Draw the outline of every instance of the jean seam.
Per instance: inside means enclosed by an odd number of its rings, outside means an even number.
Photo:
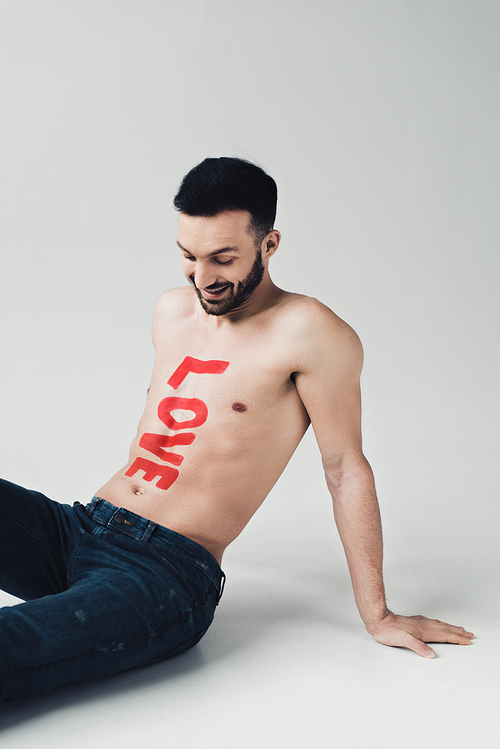
[[[165,546],[158,542],[152,541],[152,545],[156,548],[163,549],[170,554],[178,559],[194,566],[205,576],[216,589],[218,587],[216,583],[212,578],[196,561],[181,553],[178,553],[167,546]]]
[[[152,542],[147,542],[147,546],[151,554],[158,562],[162,564],[177,578],[188,594],[192,601],[194,607],[200,607],[196,594],[181,572],[159,553]]]
[[[210,624],[205,628],[201,632],[197,634],[186,643],[165,654],[143,662],[139,666],[140,668],[149,666],[175,656],[189,649],[198,643],[206,633],[210,625]]]
[[[64,559],[63,555],[58,553],[45,541],[41,538],[36,535],[32,530],[28,528],[21,522],[16,518],[13,517],[3,509],[0,509],[0,513],[2,514],[34,539],[39,543],[49,550],[50,550],[54,557],[60,561],[63,561]]]
[[[68,588],[71,584],[71,575],[76,556],[81,545],[81,541],[82,541],[85,534],[85,530],[80,527],[78,539],[74,546],[69,562],[67,566],[67,580]]]

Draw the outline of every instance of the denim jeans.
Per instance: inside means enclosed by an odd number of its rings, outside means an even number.
[[[0,701],[20,698],[63,685],[111,674],[176,655],[196,644],[211,624],[225,578],[216,560],[207,550],[191,540],[140,516],[96,498],[86,507],[78,503],[72,506],[57,503],[40,494],[0,479],[0,588],[22,599],[24,603],[0,609]]]

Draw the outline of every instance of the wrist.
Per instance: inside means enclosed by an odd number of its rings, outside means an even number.
[[[372,635],[378,628],[383,621],[392,615],[392,613],[385,604],[379,611],[375,613],[371,613],[370,618],[363,618],[363,619],[367,632]]]

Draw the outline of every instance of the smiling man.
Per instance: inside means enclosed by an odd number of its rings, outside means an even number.
[[[278,479],[310,423],[314,429],[333,502],[334,515],[347,558],[358,609],[368,632],[382,644],[406,647],[429,659],[436,655],[426,642],[469,644],[474,635],[458,627],[420,616],[400,617],[387,609],[382,576],[382,533],[373,476],[361,446],[360,376],[363,350],[353,330],[318,300],[279,289],[270,278],[268,263],[280,245],[280,234],[274,227],[277,195],[275,181],[257,166],[235,158],[206,159],[186,175],[174,203],[179,212],[178,243],[188,286],[164,292],[158,301],[152,326],[156,358],[145,409],[126,465],[101,487],[88,505],[67,506],[7,482],[0,483],[0,582],[3,588],[26,601],[0,612],[0,699],[13,699],[68,683],[112,673],[174,655],[196,644],[210,625],[223,588],[224,575],[220,567],[225,548],[238,536]]]

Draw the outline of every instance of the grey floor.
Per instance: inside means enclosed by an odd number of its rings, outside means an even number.
[[[79,749],[85,747],[134,749],[143,745],[212,749],[267,747],[340,747],[365,749],[471,747],[491,748],[500,746],[498,711],[498,674],[500,659],[498,596],[484,596],[485,586],[476,584],[489,574],[492,591],[499,585],[484,559],[460,575],[460,582],[443,560],[427,559],[427,569],[416,559],[417,577],[410,564],[387,572],[400,606],[439,610],[440,618],[465,625],[478,634],[471,647],[436,645],[438,658],[430,662],[406,651],[375,645],[359,623],[344,570],[320,573],[314,553],[308,563],[298,557],[280,565],[250,565],[228,555],[225,562],[230,578],[213,627],[202,642],[190,652],[161,664],[0,707],[0,738],[2,749],[42,747]],[[2,593],[1,604],[12,602]]]

